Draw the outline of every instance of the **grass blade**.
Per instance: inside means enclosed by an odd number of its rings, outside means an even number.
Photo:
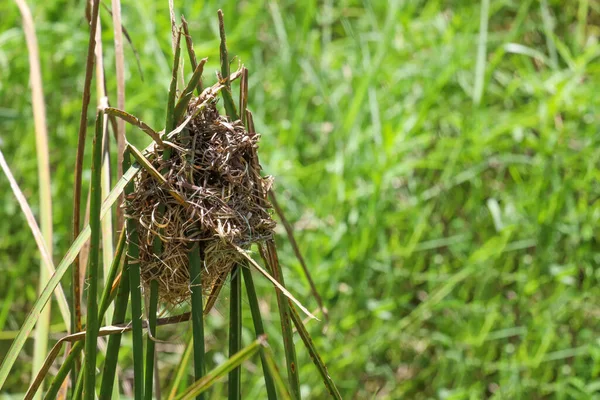
[[[53,399],[57,398],[57,395],[64,380],[69,373],[73,367],[74,363],[84,346],[84,341],[78,341],[72,348],[60,369],[55,377],[51,383],[44,397],[44,399]]]
[[[242,325],[241,292],[241,276],[240,267],[237,263],[232,269],[231,274],[230,316],[229,335],[229,352],[230,358],[241,349],[241,329]],[[228,386],[228,396],[229,400],[241,400],[241,369],[239,366],[229,371]]]
[[[100,16],[98,16],[96,32],[96,45],[95,49],[96,67],[95,71],[96,75],[96,92],[98,108],[103,110],[108,107],[108,99],[106,96],[106,82],[104,72],[103,47],[102,44],[102,26]],[[101,223],[102,239],[102,258],[104,281],[109,283],[114,279],[114,275],[111,280],[109,277],[114,258],[113,247],[113,233],[112,218],[104,218]],[[107,115],[103,115],[103,123],[102,146],[103,151],[102,160],[102,198],[105,198],[109,193],[111,185],[111,166],[110,139],[108,129],[109,123]],[[113,311],[111,307],[107,312],[108,320],[112,319]],[[99,323],[103,324],[101,319]]]
[[[289,306],[286,298],[281,291],[277,291],[277,299],[282,329],[282,334],[286,359],[287,373],[292,395],[294,399],[301,399],[299,382],[298,367],[295,347],[294,345]],[[281,269],[280,269],[274,244],[271,242],[267,242],[267,247],[261,253],[265,262],[269,266],[274,278],[283,286],[285,285]]]
[[[553,69],[558,69],[558,55],[553,33],[554,29],[554,21],[549,8],[547,0],[540,0],[540,6],[546,43],[548,50],[550,58],[551,65]]]
[[[226,112],[230,119],[234,121],[239,119],[232,96],[231,89],[231,82],[229,78],[230,74],[229,60],[228,56],[224,23],[224,18],[222,10],[218,10],[220,41],[220,53],[221,73],[221,77],[224,81],[225,87],[221,92],[224,102]]]
[[[121,120],[129,123],[134,126],[138,128],[147,134],[158,144],[162,147],[164,147],[164,143],[157,132],[145,123],[136,117],[122,110],[110,107],[106,107],[104,111],[108,114],[117,117]]]
[[[36,149],[38,169],[38,177],[40,196],[40,223],[44,240],[47,246],[50,259],[52,258],[52,206],[48,142],[46,115],[39,57],[39,51],[34,22],[29,8],[24,0],[15,0],[21,13],[28,50],[33,113],[34,117],[36,141]],[[36,375],[43,363],[47,351],[51,310],[49,303],[42,313],[36,327],[34,353],[32,367],[32,380]],[[42,292],[44,283],[49,279],[52,266],[46,265],[46,261],[42,259],[39,270],[39,282],[38,293]]]
[[[231,245],[255,268],[272,283],[278,289],[278,293],[282,293],[286,297],[292,301],[308,316],[313,319],[318,319],[304,307],[285,287],[278,279],[273,277],[266,271],[255,261],[242,249],[234,244]]]
[[[95,135],[93,140],[90,213],[90,225],[91,233],[88,272],[88,277],[87,318],[86,329],[87,333],[85,343],[85,371],[84,398],[91,400],[95,398],[96,363],[97,345],[97,338],[99,326],[98,321],[98,301],[97,296],[98,282],[100,278],[98,273],[100,240],[101,232],[100,219],[101,211],[101,183],[102,161],[103,112],[100,110],[97,114]]]
[[[220,378],[224,376],[233,369],[239,366],[243,362],[251,357],[259,351],[260,347],[266,345],[266,337],[262,336],[240,351],[232,356],[225,362],[214,369],[200,380],[194,383],[182,394],[175,399],[180,400],[190,400],[199,394],[205,391]]]
[[[194,337],[195,336],[191,335],[186,345],[185,349],[179,362],[176,369],[175,376],[172,382],[168,400],[172,400],[175,399],[179,386],[183,378],[186,373],[187,368],[194,349]],[[194,273],[190,272],[192,275]],[[194,318],[192,315],[192,320]]]
[[[475,105],[479,105],[483,96],[485,72],[487,44],[488,30],[489,10],[490,0],[482,0],[481,3],[479,36],[477,50],[477,58],[475,76],[475,80],[473,96],[473,101]]]
[[[255,333],[257,337],[265,334],[256,292],[253,281],[252,274],[249,267],[245,266],[242,270],[248,299],[249,307],[250,308],[255,330]],[[267,394],[267,399],[272,400],[278,399],[273,380],[271,368],[267,364],[263,348],[260,353],[261,361]]]
[[[104,288],[99,307],[99,321],[102,321],[104,314],[108,308],[111,301],[112,290],[111,289],[117,275],[118,269],[122,256],[126,240],[126,230],[122,229],[117,245],[116,251],[109,271],[105,279],[105,288]],[[126,268],[123,268],[122,278],[126,273]]]
[[[194,363],[194,372],[195,380],[201,379],[205,374],[205,362],[204,358],[205,352],[203,310],[203,290],[201,273],[202,269],[203,255],[200,254],[200,249],[198,245],[194,245],[189,254],[190,281],[191,293],[191,307],[193,335]],[[205,398],[201,393],[196,399],[201,400]]]
[[[123,34],[121,12],[121,4],[120,0],[111,0],[112,10],[113,27],[114,39],[115,63],[117,88],[117,108],[121,110],[125,110],[125,72],[124,61]],[[122,120],[118,120],[116,133],[117,143],[117,180],[123,175],[123,156],[126,142],[125,137],[125,122]],[[123,226],[123,214],[121,208],[117,208],[117,226]]]
[[[73,235],[74,241],[79,237],[80,231],[80,216],[82,173],[87,127],[87,116],[90,99],[90,91],[95,59],[94,54],[96,41],[95,36],[98,18],[99,0],[93,0],[91,10],[90,34],[86,60],[86,67],[79,127],[74,180],[73,219]],[[72,321],[71,332],[81,331],[81,288],[79,282],[80,272],[80,268],[78,256],[76,256],[72,274],[72,296],[74,311],[72,314]]]
[[[205,63],[207,62],[207,58],[203,58],[194,70],[194,72],[191,78],[186,87],[183,91],[175,107],[174,116],[175,123],[177,123],[184,114],[193,95],[194,90],[198,85],[201,80],[202,75]]]
[[[189,56],[191,69],[195,71],[198,65],[196,55],[193,47],[193,43],[189,31],[188,24],[186,20],[182,14],[181,19],[183,31],[185,37],[187,50]],[[201,94],[203,87],[202,79],[201,76],[196,86],[197,94]]]
[[[267,368],[273,377],[279,391],[281,395],[284,400],[291,400],[292,398],[277,367],[270,346],[265,346],[261,351],[261,355],[265,360]]]
[[[99,399],[110,399],[113,392],[113,387],[115,380],[115,375],[121,340],[121,334],[115,334],[110,337],[108,342],[105,361],[103,371]],[[122,278],[119,286],[112,323],[114,325],[125,322],[125,317],[130,288],[129,287],[129,273],[127,260],[125,260]]]
[[[127,223],[128,249],[127,253],[130,279],[131,303],[133,335],[134,382],[134,392],[136,400],[141,400],[143,397],[144,384],[143,367],[143,339],[142,316],[142,301],[140,289],[141,288],[139,258],[137,224],[135,220],[128,218]],[[130,160],[129,149],[127,148],[125,152],[123,164],[123,170],[129,168]],[[126,194],[132,193],[135,187],[132,181],[127,184]]]
[[[338,390],[330,376],[325,365],[322,360],[315,347],[309,334],[304,325],[293,304],[290,301],[288,304],[292,320],[312,359],[323,379],[326,387],[328,390],[332,398],[341,400],[341,396]]]
[[[150,284],[150,294],[148,316],[148,325],[149,334],[146,346],[146,356],[145,385],[144,393],[147,400],[152,400],[154,390],[153,389],[154,368],[155,360],[155,343],[153,339],[156,335],[156,325],[158,302],[158,280],[152,280]]]
[[[171,81],[169,89],[167,107],[166,116],[165,133],[172,131],[176,126],[177,121],[175,119],[175,102],[177,87],[177,75],[180,57],[181,48],[180,44],[181,36],[181,31],[179,30],[176,38],[174,52],[174,58],[172,74]],[[168,147],[164,150],[167,151]]]

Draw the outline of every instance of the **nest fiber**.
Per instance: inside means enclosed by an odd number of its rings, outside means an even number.
[[[216,285],[221,285],[227,274],[242,258],[235,246],[246,249],[253,243],[271,239],[275,225],[270,213],[271,206],[265,198],[273,180],[261,176],[257,153],[259,135],[246,130],[241,121],[231,121],[217,110],[214,98],[208,93],[191,100],[185,118],[192,117],[185,129],[164,141],[164,147],[156,146],[152,153],[146,155],[152,165],[167,181],[162,183],[143,167],[136,179],[134,192],[127,198],[126,215],[137,222],[139,238],[139,260],[142,279],[147,287],[152,280],[158,280],[160,299],[170,304],[178,304],[189,299],[191,289],[188,258],[190,251],[199,251],[203,266],[201,276],[203,289],[208,292]]]

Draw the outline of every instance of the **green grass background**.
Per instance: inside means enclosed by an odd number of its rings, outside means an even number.
[[[265,172],[276,176],[276,190],[332,318],[328,325],[312,321],[307,325],[344,398],[481,399],[581,399],[600,398],[600,44],[600,1],[491,0],[486,43],[480,43],[480,1],[247,1],[176,1],[177,10],[189,20],[198,57],[210,57],[204,78],[211,83],[218,68],[217,8],[224,9],[230,51],[250,69],[250,107],[262,137],[260,155]],[[88,32],[81,0],[32,2],[40,48],[50,139],[56,261],[67,250],[70,236],[75,151]],[[17,7],[8,0],[0,2],[0,145],[35,212],[39,207],[27,53]],[[123,19],[140,55],[142,82],[131,47],[126,44],[127,110],[159,130],[164,119],[171,57],[167,1],[123,1]],[[5,178],[0,179],[0,359],[36,297],[38,258],[35,244]],[[277,239],[288,286],[311,309],[317,306],[282,230]],[[159,329],[159,337],[172,345],[159,345],[161,379],[168,382],[189,326]],[[226,357],[227,306],[209,318],[208,356],[214,364]],[[300,377],[305,398],[322,399],[328,397],[313,364],[299,342]],[[282,358],[275,299],[269,285],[257,275],[271,343]],[[115,74],[110,15],[101,8],[108,93],[115,104]],[[29,380],[32,345],[27,345],[5,388],[7,394],[23,393]],[[259,366],[241,376],[245,398],[265,397]],[[122,351],[122,380],[130,379],[131,341],[126,334]],[[143,147],[147,139],[135,128],[128,128],[129,140]],[[253,333],[246,304],[244,342],[249,344]],[[475,94],[478,80],[483,84],[479,105]],[[65,326],[55,325],[55,340]],[[84,189],[88,187],[89,172],[84,172]],[[91,106],[89,128],[95,114]]]

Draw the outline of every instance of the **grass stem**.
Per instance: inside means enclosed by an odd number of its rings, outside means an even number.
[[[85,379],[84,398],[87,400],[94,400],[95,396],[96,368],[97,338],[99,326],[98,317],[98,301],[97,296],[99,276],[99,256],[101,229],[100,219],[101,211],[101,187],[102,155],[103,113],[100,109],[97,114],[95,134],[93,140],[92,163],[91,191],[90,200],[90,227],[91,231],[88,272],[87,320],[86,327],[87,332],[85,342]]]

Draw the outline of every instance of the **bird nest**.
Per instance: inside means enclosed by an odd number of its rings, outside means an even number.
[[[158,179],[144,167],[135,180],[135,191],[128,196],[125,208],[127,217],[136,220],[138,227],[140,275],[147,288],[152,280],[158,281],[160,298],[165,302],[174,305],[187,301],[191,292],[189,261],[190,250],[199,251],[202,264],[201,280],[204,291],[209,292],[225,278],[234,265],[243,259],[238,248],[247,249],[254,243],[272,239],[275,223],[271,216],[271,204],[265,199],[272,183],[272,177],[261,177],[257,153],[259,135],[246,129],[241,121],[231,121],[217,110],[214,94],[209,89],[190,102],[185,118],[189,120],[185,128],[173,135],[168,136],[162,147],[157,146],[145,157],[166,181]],[[200,282],[194,277],[193,282]]]

